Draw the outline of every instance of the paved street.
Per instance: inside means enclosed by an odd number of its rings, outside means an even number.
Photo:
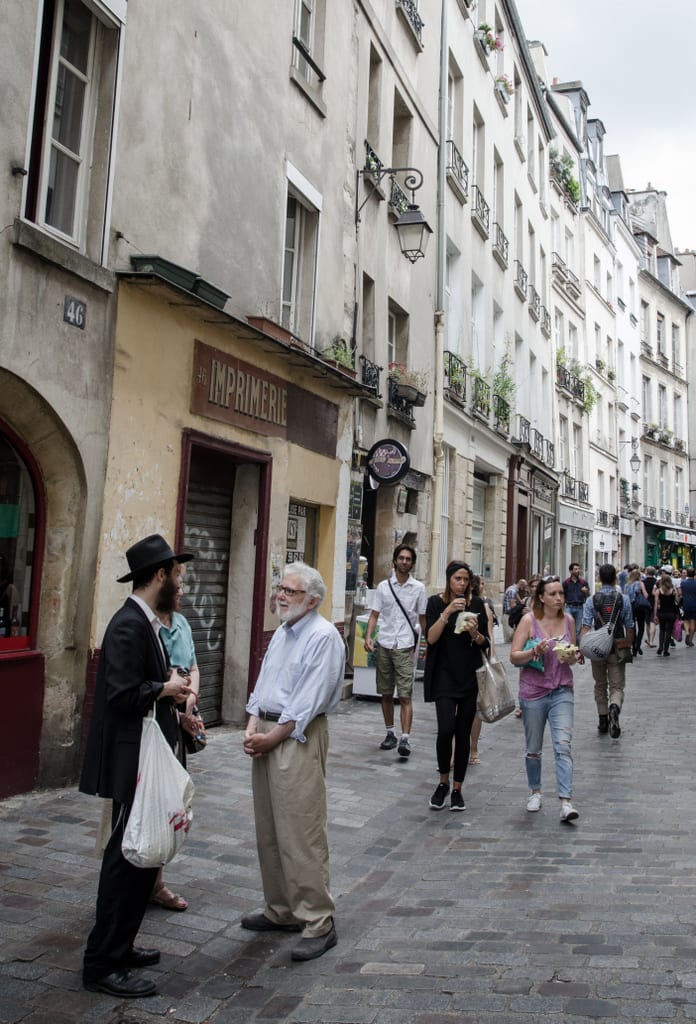
[[[261,906],[247,760],[236,729],[213,730],[207,751],[195,757],[195,823],[185,854],[165,871],[167,879],[191,904],[186,914],[149,909],[138,941],[162,949],[162,963],[148,974],[157,978],[160,996],[128,1003],[81,990],[81,947],[92,923],[98,864],[91,851],[99,815],[97,801],[66,788],[0,803],[0,1022],[38,1024],[85,1022],[341,1022],[345,1024],[447,1024],[458,1021],[528,1024],[546,1019],[570,1023],[602,1018],[655,1023],[696,1020],[696,832],[694,758],[696,651],[680,645],[668,662],[649,651],[631,667],[620,740],[597,735],[590,667],[576,669],[575,802],[581,816],[575,824],[560,826],[548,734],[543,773],[546,794],[540,814],[527,813],[522,725],[512,717],[483,730],[480,767],[470,769],[464,788],[466,813],[432,812],[427,803],[435,784],[434,710],[416,699],[412,758],[405,764],[377,748],[384,732],[377,702],[349,700],[332,720],[328,799],[338,946],[320,960],[293,965],[288,952],[296,936],[257,936],[239,929],[240,914]]]

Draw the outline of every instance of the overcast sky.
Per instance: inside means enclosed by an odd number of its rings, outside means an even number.
[[[548,53],[546,63],[549,80],[582,81],[590,100],[589,117],[599,118],[606,128],[605,153],[620,155],[625,187],[643,189],[649,184],[667,193],[667,206],[673,244],[680,249],[696,248],[696,202],[694,198],[696,147],[696,0],[575,0],[515,0],[528,40],[542,40]]]

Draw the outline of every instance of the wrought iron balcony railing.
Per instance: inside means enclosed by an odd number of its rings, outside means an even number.
[[[424,23],[418,11],[417,4],[412,0],[396,0],[396,5],[403,11],[411,26],[419,42],[422,43],[422,32]]]
[[[490,208],[478,186],[474,185],[472,188],[472,196],[473,200],[472,215],[474,222],[481,233],[487,238],[489,233],[490,215]]]
[[[589,484],[582,481],[578,481],[578,500],[581,502],[586,504],[589,503]]]
[[[413,412],[413,404],[400,397],[398,393],[398,383],[393,377],[388,377],[388,404],[389,408],[400,414],[402,418],[406,420],[410,426],[415,427],[415,418]]]
[[[493,228],[492,248],[493,254],[499,264],[506,270],[509,264],[509,241],[498,223],[494,221]]]
[[[444,387],[449,397],[454,399],[459,405],[464,405],[466,400],[467,368],[466,365],[460,357],[449,351],[444,351],[444,372],[445,376]]]
[[[382,396],[380,392],[380,375],[382,367],[368,359],[364,355],[360,355],[359,360],[362,364],[361,377],[361,381],[363,385],[372,389],[376,398],[380,399]]]
[[[447,161],[446,172],[453,177],[466,199],[468,197],[469,179],[469,170],[462,157],[453,140],[447,140]]]
[[[529,313],[538,321],[540,317],[541,307],[541,298],[539,294],[533,286],[530,286],[529,291]]]
[[[474,413],[487,419],[491,411],[491,388],[489,384],[479,376],[473,376],[473,394],[472,409]]]
[[[495,424],[495,429],[501,433],[509,434],[510,424],[511,411],[509,403],[499,395],[494,393],[493,398],[493,409]]]
[[[514,265],[514,283],[515,289],[520,298],[526,301],[528,289],[528,275],[519,260],[515,260]]]

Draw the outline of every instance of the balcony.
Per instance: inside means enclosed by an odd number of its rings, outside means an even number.
[[[545,439],[542,433],[535,428],[532,428],[530,435],[530,447],[533,454],[541,461],[545,461]]]
[[[533,319],[538,322],[540,318],[541,308],[541,298],[539,294],[533,286],[530,286],[529,291],[529,307],[528,305],[529,312]]]
[[[472,221],[481,236],[486,240],[489,236],[490,208],[478,186],[474,185],[472,189],[473,206],[472,207]]]
[[[494,222],[493,227],[492,254],[503,270],[507,269],[509,265],[508,255],[509,249],[509,242],[498,222]]]
[[[393,377],[388,377],[388,412],[410,429],[414,429],[416,425],[413,410],[413,404],[400,397],[398,393],[398,383]]]
[[[589,504],[589,484],[582,481],[578,481],[578,500],[582,503]]]
[[[567,267],[564,261],[557,252],[552,252],[552,275],[561,283],[565,285],[567,277]]]
[[[410,202],[408,197],[395,178],[392,177],[390,183],[390,191],[388,200],[390,212],[396,219],[408,210]]]
[[[567,277],[566,286],[567,292],[576,299],[580,297],[581,293],[581,283],[579,278],[566,266],[566,279]]]
[[[577,491],[577,482],[575,478],[574,479],[567,470],[563,472],[561,480],[561,495],[562,497],[575,499]]]
[[[422,34],[424,23],[420,16],[415,0],[396,0],[396,6],[398,11],[402,13],[404,20],[411,30],[420,49],[423,49]]]
[[[447,177],[450,184],[462,203],[466,203],[468,199],[469,181],[469,170],[454,142],[450,138],[446,145],[446,156],[447,160],[446,169]]]
[[[557,384],[562,388],[570,393],[575,400],[582,404],[585,402],[585,383],[575,375],[564,365],[557,364]]]
[[[519,298],[523,301],[527,301],[528,283],[528,276],[519,260],[515,260],[514,265],[514,286]]]
[[[449,351],[444,351],[444,372],[445,376],[444,387],[447,397],[463,408],[466,402],[467,367],[465,363],[455,354]]]
[[[381,399],[380,386],[380,375],[382,368],[362,355],[360,355],[359,360],[362,364],[361,373],[361,383],[373,391],[373,397],[377,399]]]
[[[609,527],[609,512],[602,510],[596,510],[596,521],[597,525]]]
[[[518,414],[516,422],[516,427],[515,431],[514,442],[521,445],[529,445],[530,441],[530,433],[531,425],[530,421],[521,415]]]
[[[473,377],[473,392],[472,411],[475,416],[483,419],[488,420],[491,410],[491,387],[484,379],[475,375]]]
[[[509,403],[499,395],[494,393],[493,398],[493,402],[494,424],[496,431],[507,436],[509,434],[511,411]]]
[[[552,329],[551,315],[543,304],[541,307],[541,326],[542,334],[548,339],[551,337]]]

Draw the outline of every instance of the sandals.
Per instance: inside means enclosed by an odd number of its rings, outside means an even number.
[[[469,765],[481,765],[481,760],[478,753],[471,753],[469,760]]]
[[[172,892],[163,882],[160,882],[153,891],[150,897],[150,903],[160,906],[166,909],[183,912],[187,909],[188,905],[187,901],[181,896]]]

